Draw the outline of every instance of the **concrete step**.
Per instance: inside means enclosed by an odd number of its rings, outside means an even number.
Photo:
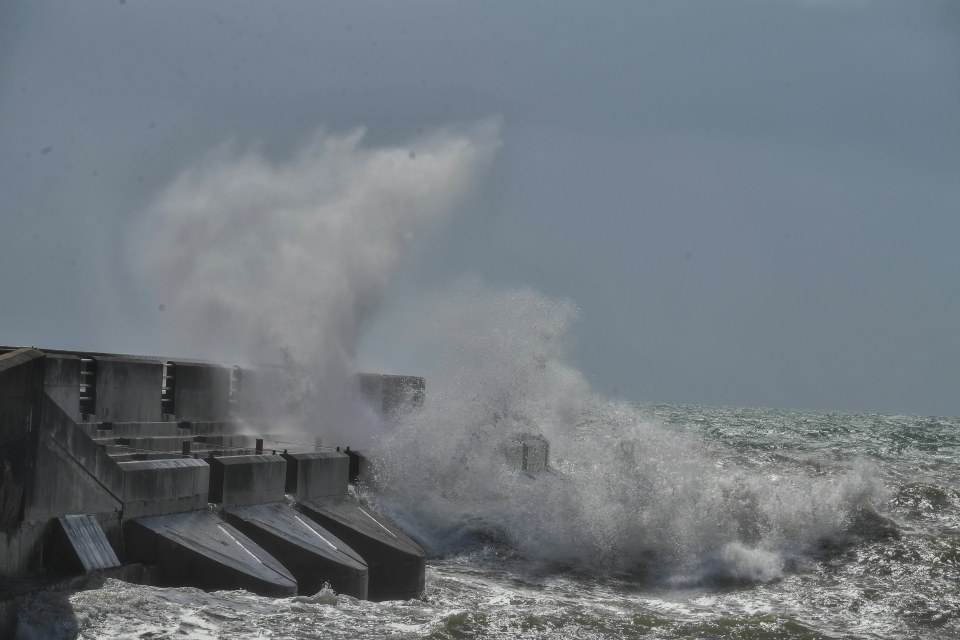
[[[114,422],[110,423],[80,422],[77,426],[90,437],[99,438],[112,436],[117,437],[181,436],[190,435],[227,435],[234,434],[238,428],[231,422],[170,422]]]
[[[247,448],[254,449],[256,442],[255,436],[233,434],[231,435],[198,435],[194,437],[194,442],[206,444],[211,446],[229,448]]]
[[[201,442],[197,442],[194,437],[170,436],[160,436],[156,437],[116,438],[114,444],[128,447],[134,449],[153,451],[181,451],[185,440],[191,442],[191,450],[203,450],[211,448]]]
[[[180,457],[167,452],[161,452],[149,453],[139,452],[137,453],[123,453],[109,454],[112,459],[117,462],[133,462],[149,460],[162,460],[178,458]]]

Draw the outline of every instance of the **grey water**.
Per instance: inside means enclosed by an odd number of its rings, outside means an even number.
[[[960,419],[667,405],[633,405],[608,401],[587,403],[567,427],[551,432],[555,472],[536,479],[506,469],[487,433],[469,435],[471,426],[438,432],[430,419],[413,418],[373,452],[380,466],[362,495],[399,518],[428,547],[427,589],[423,599],[380,603],[358,601],[326,590],[312,597],[269,599],[242,592],[205,593],[194,589],[137,586],[111,580],[86,591],[38,596],[24,608],[18,637],[146,638],[960,638]]]

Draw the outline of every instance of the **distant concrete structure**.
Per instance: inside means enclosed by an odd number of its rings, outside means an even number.
[[[510,465],[528,474],[533,474],[545,471],[549,468],[549,442],[540,434],[523,433],[501,444],[501,450]]]
[[[207,589],[242,588],[272,596],[317,592],[324,584],[358,598],[392,599],[418,597],[424,589],[424,552],[418,545],[390,522],[349,498],[350,456],[334,450],[318,451],[314,444],[292,444],[276,434],[249,435],[237,433],[236,412],[243,409],[244,384],[272,385],[271,373],[202,362],[110,354],[0,347],[0,583],[111,571],[142,565],[142,570],[124,572],[155,584],[194,586]],[[422,403],[424,384],[420,377],[362,374],[359,389],[388,418],[401,411],[404,403]]]

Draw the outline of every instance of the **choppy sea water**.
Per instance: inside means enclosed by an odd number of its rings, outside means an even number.
[[[18,633],[21,638],[630,638],[958,638],[960,630],[960,419],[594,402],[568,417],[566,426],[545,425],[556,473],[533,479],[507,468],[494,442],[500,433],[530,428],[502,415],[438,432],[429,405],[374,451],[378,471],[364,494],[381,509],[392,513],[430,549],[426,594],[419,600],[378,603],[362,602],[326,591],[309,598],[269,599],[242,592],[205,593],[194,589],[144,587],[110,580],[90,591],[40,595],[24,609]]]

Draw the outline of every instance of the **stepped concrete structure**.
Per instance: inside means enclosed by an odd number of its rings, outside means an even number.
[[[0,596],[52,580],[96,572],[162,585],[223,589],[241,588],[269,596],[316,593],[327,582],[338,592],[376,600],[418,597],[424,590],[424,551],[397,526],[350,496],[349,485],[363,469],[363,457],[355,451],[320,447],[315,443],[296,443],[303,435],[240,432],[238,416],[259,385],[272,384],[270,368],[244,369],[203,362],[45,349],[0,347]],[[423,402],[423,378],[362,374],[357,389],[389,420],[406,404]]]

